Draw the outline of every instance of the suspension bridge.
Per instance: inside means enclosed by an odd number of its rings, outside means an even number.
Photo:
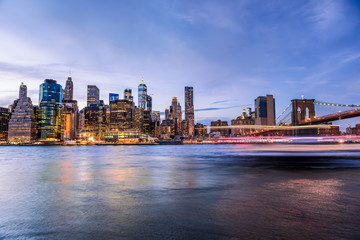
[[[276,119],[277,124],[281,126],[294,126],[313,125],[330,123],[335,121],[352,118],[360,116],[360,105],[354,104],[342,104],[325,102],[321,101],[317,101],[314,99],[292,99],[291,102]]]

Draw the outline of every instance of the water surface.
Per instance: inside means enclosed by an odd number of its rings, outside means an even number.
[[[360,166],[359,157],[350,152],[334,157],[330,154],[308,158],[294,156],[263,154],[259,157],[244,152],[243,146],[235,145],[181,145],[177,146],[84,146],[78,147],[0,146],[0,239],[162,239],[360,239]]]

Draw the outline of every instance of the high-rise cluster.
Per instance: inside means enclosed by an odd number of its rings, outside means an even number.
[[[109,93],[109,104],[105,104],[100,98],[100,89],[95,85],[87,85],[87,105],[80,111],[77,101],[73,99],[74,95],[74,85],[70,74],[66,81],[64,90],[56,80],[46,78],[40,86],[39,93],[39,105],[35,106],[27,95],[27,87],[22,83],[19,90],[19,98],[7,108],[0,108],[0,141],[18,142],[22,143],[27,142],[41,141],[45,142],[74,141],[137,142],[148,141],[151,136],[169,138],[194,136],[194,120],[193,87],[185,87],[185,120],[182,119],[181,107],[176,97],[173,98],[169,109],[165,109],[165,118],[161,124],[160,111],[153,111],[152,104],[152,99],[142,76],[141,83],[138,87],[138,107],[134,103],[131,89],[125,89],[123,99],[119,99],[119,93]]]

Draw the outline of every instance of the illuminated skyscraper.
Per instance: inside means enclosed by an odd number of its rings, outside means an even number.
[[[27,97],[27,87],[22,82],[19,91],[19,99],[17,100],[12,113],[11,118],[9,122],[8,137],[8,141],[15,142],[30,142],[34,140],[35,136],[35,128],[36,126],[34,110],[31,99]]]
[[[119,94],[113,93],[109,93],[109,104],[113,101],[119,100]]]
[[[152,109],[152,97],[148,95],[146,97],[146,109],[151,115]]]
[[[123,131],[131,129],[135,125],[134,120],[135,111],[134,110],[134,104],[132,101],[124,100],[117,100],[110,103],[110,131]]]
[[[39,108],[39,118],[40,122],[39,124],[40,136],[40,140],[47,141],[57,141],[61,139],[61,117],[62,95],[62,86],[55,81],[57,80],[50,79],[46,79],[40,86],[39,103],[40,101]]]
[[[129,101],[133,101],[132,90],[130,89],[125,89],[124,92],[124,99]]]
[[[64,100],[73,100],[73,84],[71,76],[69,74],[69,76],[66,82],[65,89]]]
[[[103,100],[100,100],[98,104],[92,104],[89,106],[84,108],[84,126],[85,128],[83,134],[86,139],[91,140],[91,139],[96,140],[101,140],[104,138],[104,134],[108,129],[106,115],[106,108],[103,102]]]
[[[165,108],[165,120],[169,120],[170,118],[170,113],[169,108]]]
[[[185,89],[185,119],[188,123],[188,135],[190,136],[194,136],[194,114],[193,95],[193,87],[186,86]]]
[[[145,110],[146,108],[146,103],[147,91],[147,87],[144,83],[143,80],[143,76],[142,78],[142,82],[143,83],[139,84],[138,89],[138,107],[139,107]]]
[[[64,100],[62,104],[62,111],[61,115],[62,119],[62,125],[61,123],[62,129],[62,140],[76,140],[78,131],[78,110],[77,101],[75,100]]]
[[[6,141],[8,138],[8,126],[10,117],[10,113],[8,108],[6,108],[0,107],[0,141]]]
[[[99,92],[100,92],[97,86],[95,85],[88,85],[87,88],[87,104],[88,108],[91,104],[99,104]]]

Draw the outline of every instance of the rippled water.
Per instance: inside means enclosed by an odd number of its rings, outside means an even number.
[[[305,159],[301,157],[281,155],[273,156],[257,156],[245,154],[241,146],[233,145],[181,145],[177,146],[134,146],[26,147],[4,146],[0,147],[0,239],[161,239],[360,239],[360,158],[350,153],[344,153],[342,157],[333,157],[329,154]]]

